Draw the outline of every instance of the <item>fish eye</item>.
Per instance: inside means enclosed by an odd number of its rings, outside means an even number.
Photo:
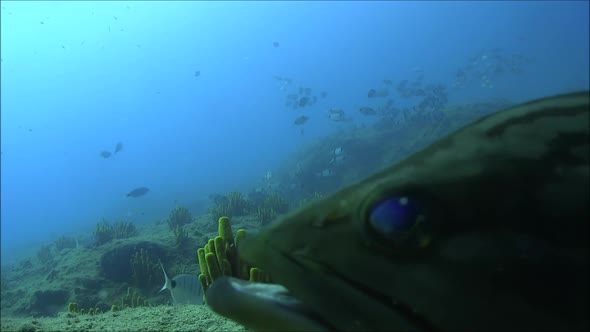
[[[377,200],[369,206],[365,213],[365,224],[368,229],[370,234],[379,239],[381,243],[397,252],[408,250],[418,250],[428,247],[431,241],[430,223],[428,217],[428,210],[425,206],[420,198],[409,195],[388,195]]]

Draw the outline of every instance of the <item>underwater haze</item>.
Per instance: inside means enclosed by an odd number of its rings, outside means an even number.
[[[449,105],[495,99],[518,101],[589,88],[589,7],[587,1],[459,2],[269,2],[203,2],[1,1],[1,236],[2,264],[9,262],[39,243],[92,228],[101,220],[127,219],[140,223],[163,219],[176,204],[182,204],[197,214],[207,212],[210,194],[235,190],[247,191],[259,185],[267,171],[273,171],[301,147],[340,129],[325,113],[330,108],[354,109],[366,103],[367,91],[386,78],[398,82],[423,72],[428,81],[445,83],[449,90],[471,60],[484,50],[495,49],[508,54],[522,54],[522,73],[499,76],[492,84],[485,76],[481,83],[448,92]],[[306,107],[304,124],[295,123],[300,113],[284,102],[289,89],[312,89],[318,101]],[[358,124],[371,121],[357,112],[352,117]],[[130,194],[136,188],[150,188],[146,193]]]

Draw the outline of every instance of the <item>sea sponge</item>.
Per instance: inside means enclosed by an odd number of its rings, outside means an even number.
[[[238,229],[234,239],[229,217],[224,216],[219,218],[218,223],[219,235],[213,239],[209,239],[207,243],[202,248],[198,248],[196,253],[200,268],[200,273],[198,277],[204,291],[218,278],[225,275],[246,280],[250,280],[260,282],[270,281],[270,277],[258,268],[250,268],[246,262],[240,258],[237,252],[237,246],[246,236],[246,231],[242,229]]]

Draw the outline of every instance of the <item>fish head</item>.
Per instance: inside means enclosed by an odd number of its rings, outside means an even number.
[[[287,288],[289,296],[298,301],[298,308],[276,305],[279,310],[262,313],[284,318],[295,313],[296,318],[285,321],[282,329],[298,329],[315,323],[325,330],[429,330],[588,329],[588,285],[589,117],[589,96],[587,92],[534,101],[485,117],[398,163],[364,180],[290,214],[242,242],[237,250],[246,261],[270,274],[272,281]],[[273,301],[281,301],[278,297],[270,295]]]

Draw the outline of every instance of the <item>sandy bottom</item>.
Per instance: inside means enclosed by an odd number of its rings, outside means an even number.
[[[108,312],[92,316],[85,314],[61,313],[56,317],[30,318],[18,318],[1,316],[1,331],[20,331],[24,332],[45,331],[171,331],[248,331],[246,328],[230,320],[224,318],[214,313],[206,306],[184,305],[180,306],[162,306],[133,308],[115,312]]]

